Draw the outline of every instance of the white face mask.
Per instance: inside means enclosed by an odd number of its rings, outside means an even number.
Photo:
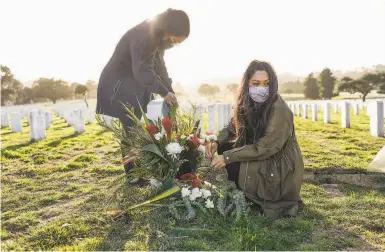
[[[269,86],[265,87],[261,87],[257,86],[258,87],[249,87],[249,95],[254,101],[258,103],[262,103],[266,101],[269,95]]]

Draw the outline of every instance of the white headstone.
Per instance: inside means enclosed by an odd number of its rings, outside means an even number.
[[[372,113],[371,111],[370,118],[370,132],[372,136],[374,136],[383,137],[384,135],[384,103],[381,101],[376,101],[371,104]]]
[[[297,109],[297,105],[295,102],[293,105],[293,110],[292,110],[294,117],[296,114],[296,112],[298,108]]]
[[[43,111],[39,110],[37,111],[35,110],[30,113],[30,122],[31,140],[34,141],[38,141],[46,138],[46,128],[45,115]]]
[[[229,108],[230,104],[228,103],[224,103],[223,106],[223,114],[224,126],[225,128],[228,124],[230,119],[229,116],[230,118],[229,113]]]
[[[224,127],[224,104],[222,103],[218,103],[217,106],[218,123],[218,130],[221,131]]]
[[[308,117],[308,106],[309,108],[308,104],[304,104],[303,107],[303,112],[304,112],[303,116],[306,120]]]
[[[298,107],[297,114],[300,118],[302,114],[302,107],[303,105],[302,104],[298,104]]]
[[[85,132],[85,125],[84,114],[83,110],[79,109],[75,109],[74,112],[74,122],[75,132],[76,134],[80,134],[84,132]]]
[[[342,102],[341,105],[341,124],[342,128],[350,128],[350,103],[348,102]]]
[[[372,110],[371,106],[372,108],[373,103],[371,102],[367,105],[366,110],[366,115],[369,116],[371,115]]]
[[[208,107],[208,132],[215,134],[216,133],[215,116],[215,104],[209,104]]]
[[[198,118],[200,120],[199,124],[199,128],[200,128],[202,132],[203,130],[203,117],[205,110],[204,106],[200,105],[198,105],[196,109],[196,114],[197,120]]]
[[[46,129],[49,129],[50,127],[51,120],[50,116],[50,112],[46,111],[45,114],[45,121]]]
[[[1,112],[1,127],[8,127],[9,125],[8,117],[8,113],[6,112]]]
[[[53,116],[53,113],[51,112],[49,112],[50,121],[52,124],[54,120]]]
[[[151,100],[147,106],[147,113],[148,119],[154,121],[158,121],[158,118],[168,117],[168,111],[169,110],[168,105],[163,101],[165,100]],[[113,123],[112,122],[112,118],[111,117],[111,122],[109,119],[109,122]]]
[[[22,132],[22,122],[20,113],[14,112],[12,112],[11,115],[11,128],[12,132]]]
[[[334,113],[338,113],[338,103],[334,103]]]
[[[313,121],[317,121],[318,119],[318,111],[317,104],[312,104],[312,119]]]
[[[92,124],[94,122],[95,118],[95,110],[91,109],[88,110],[88,115],[87,120],[89,124]]]
[[[112,125],[112,120],[113,118],[107,115],[103,115],[103,117],[105,124],[109,127],[113,126]],[[157,120],[157,118],[161,115],[156,116],[156,119],[155,116],[154,118],[152,114],[151,116],[148,114],[147,113],[148,119],[153,120]]]
[[[354,115],[359,115],[359,104],[358,103],[354,103],[353,107],[354,109]]]
[[[324,108],[323,112],[324,116],[324,123],[330,123],[331,121],[331,104],[329,102],[325,102],[327,103],[324,103]]]

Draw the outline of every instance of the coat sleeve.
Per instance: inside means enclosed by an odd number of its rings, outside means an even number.
[[[239,162],[243,162],[259,160],[264,160],[269,158],[281,150],[288,139],[292,134],[294,125],[292,121],[292,116],[290,116],[291,119],[287,119],[287,116],[282,115],[281,113],[288,113],[284,111],[277,111],[277,110],[273,112],[272,118],[269,119],[265,135],[261,138],[255,143],[250,145],[247,145],[224,152],[223,154],[226,163]]]
[[[156,94],[160,94],[162,97],[166,96],[169,91],[164,85],[160,77],[156,73],[153,68],[154,68],[154,54],[146,55],[143,53],[145,46],[143,41],[136,41],[130,45],[131,58],[133,75],[134,79],[141,85],[147,87],[149,91]]]
[[[169,77],[167,69],[165,64],[164,57],[164,50],[160,50],[157,56],[158,56],[156,59],[157,72],[160,77],[162,81],[162,82],[165,86],[170,92],[175,93],[172,87],[172,79],[170,78]]]

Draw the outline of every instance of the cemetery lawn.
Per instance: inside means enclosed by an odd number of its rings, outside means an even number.
[[[2,195],[1,200],[1,230],[2,250],[87,250],[283,250],[385,250],[385,190],[363,188],[347,184],[341,184],[331,189],[322,185],[304,184],[301,193],[305,206],[298,218],[270,221],[252,211],[247,222],[234,224],[229,220],[224,220],[217,216],[204,216],[201,212],[198,218],[189,223],[172,220],[164,208],[146,207],[129,214],[109,215],[105,213],[108,200],[112,192],[108,185],[124,173],[122,166],[119,145],[112,137],[111,133],[103,131],[101,127],[95,124],[86,126],[86,132],[75,136],[73,127],[67,127],[64,121],[56,117],[51,129],[47,130],[47,140],[34,143],[29,142],[29,129],[24,121],[23,133],[11,133],[9,127],[1,130]],[[334,124],[324,125],[320,112],[319,122],[296,117],[296,132],[308,170],[320,170],[330,168],[339,168],[362,171],[372,159],[385,142],[384,138],[370,137],[368,116],[352,116],[351,129],[341,129],[336,115],[333,115]],[[154,193],[147,188],[131,188],[126,192],[129,204],[141,202]],[[108,209],[120,209],[113,203]]]

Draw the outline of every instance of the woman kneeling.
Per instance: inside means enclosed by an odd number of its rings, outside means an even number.
[[[304,170],[304,166],[300,148],[297,142],[294,129],[293,114],[285,102],[277,92],[278,84],[276,73],[268,62],[252,61],[243,76],[243,81],[240,88],[234,114],[230,124],[220,132],[216,146],[219,155],[213,159],[211,166],[215,168],[227,168],[228,178],[236,183],[239,188],[244,192],[247,198],[260,206],[267,217],[275,219],[286,216],[296,216],[299,209],[300,192]]]

